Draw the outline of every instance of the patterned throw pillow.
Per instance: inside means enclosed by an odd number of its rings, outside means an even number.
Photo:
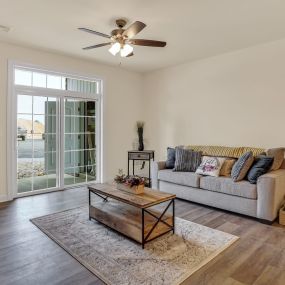
[[[254,161],[254,159],[252,151],[249,151],[244,154],[237,160],[232,169],[231,174],[232,179],[236,182],[239,181],[243,180],[245,178],[248,171],[252,165]]]
[[[231,177],[231,171],[236,161],[236,159],[234,159],[226,158],[225,162],[224,162],[220,171],[220,176]]]
[[[170,147],[168,147],[167,150],[167,157],[166,164],[165,164],[167,169],[173,169],[175,164],[175,149]]]
[[[259,156],[258,158],[257,156],[254,162],[247,175],[247,177],[248,181],[252,184],[256,184],[259,177],[269,171],[273,163],[274,158],[273,157],[265,156]]]
[[[175,150],[175,163],[173,171],[190,172],[195,172],[201,162],[202,153],[200,152],[196,152],[189,149],[184,149],[180,147],[176,147]]]
[[[218,177],[223,164],[224,163],[226,159],[224,158],[218,157],[214,157],[204,156],[202,160],[202,162],[196,171],[197,174],[199,174],[211,176]]]

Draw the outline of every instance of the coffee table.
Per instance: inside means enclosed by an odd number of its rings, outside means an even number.
[[[100,183],[101,184],[94,184],[88,187],[89,191],[89,220],[93,219],[140,243],[143,249],[146,243],[163,235],[172,231],[174,234],[175,228],[175,199],[176,195],[154,190],[146,187],[144,193],[140,194],[133,194],[116,189],[116,185]],[[101,199],[92,204],[91,198],[92,193]],[[172,211],[167,212],[172,205]],[[154,207],[160,209],[150,209]]]

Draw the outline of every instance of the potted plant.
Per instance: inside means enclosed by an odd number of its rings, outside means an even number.
[[[138,176],[128,176],[124,174],[122,169],[120,169],[118,174],[114,179],[115,182],[118,190],[126,191],[127,192],[136,194],[140,194],[144,192],[145,180],[145,178]]]

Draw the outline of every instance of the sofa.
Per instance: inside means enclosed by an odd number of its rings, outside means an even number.
[[[151,167],[152,188],[165,192],[176,194],[178,198],[218,208],[257,218],[264,223],[271,224],[276,218],[280,209],[284,202],[285,192],[285,162],[284,159],[281,168],[277,170],[269,172],[259,177],[256,184],[252,184],[245,180],[235,182],[229,177],[221,177],[204,176],[191,172],[176,172],[171,169],[166,169],[165,165],[165,161],[153,161]]]

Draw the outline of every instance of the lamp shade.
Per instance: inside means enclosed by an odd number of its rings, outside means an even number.
[[[133,47],[131,45],[127,44],[125,44],[123,48],[122,48],[120,52],[121,56],[121,57],[125,57],[130,54],[133,50]]]
[[[121,48],[120,43],[114,43],[109,50],[110,53],[115,56],[120,50]]]

